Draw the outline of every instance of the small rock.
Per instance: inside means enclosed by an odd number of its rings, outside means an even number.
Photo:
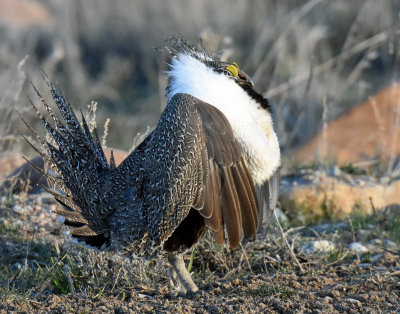
[[[327,296],[323,298],[322,301],[323,304],[328,304],[333,302],[333,299],[331,297]]]
[[[351,298],[346,298],[342,299],[352,304],[358,306],[356,307],[361,307],[362,305],[362,303],[358,300]]]
[[[390,177],[386,176],[380,178],[380,182],[383,184],[388,184],[390,181]]]
[[[360,241],[367,240],[371,233],[371,231],[362,229],[358,230],[357,231],[357,239],[362,240]]]
[[[367,245],[366,245],[370,250],[371,251],[381,251],[382,249],[382,240],[380,239],[372,239],[372,241],[371,239]]]
[[[316,241],[312,241],[303,245],[300,251],[302,253],[308,255],[308,254],[321,253],[329,253],[335,250],[335,245],[331,242],[327,240],[318,240]]]
[[[12,265],[11,265],[10,269],[15,272],[16,271],[26,271],[28,267],[27,261],[25,260],[26,261],[22,264],[18,263],[18,262]]]
[[[371,239],[369,242],[370,244],[379,246],[382,245],[382,240],[380,239],[375,238],[377,239]]]
[[[364,253],[369,252],[369,249],[365,246],[363,245],[359,242],[354,242],[349,244],[349,249],[354,252],[360,253]]]
[[[380,260],[382,258],[383,254],[377,254],[375,255],[370,258],[371,262],[376,262]]]
[[[347,229],[348,227],[347,223],[340,222],[338,223],[328,223],[312,226],[314,227],[311,227],[313,230],[320,234],[325,233],[327,234],[334,233],[339,230]]]
[[[342,173],[341,169],[336,165],[330,170],[330,175],[336,176],[340,176]]]
[[[382,244],[382,240],[380,239],[373,239],[369,241],[369,244],[379,246],[383,245]]]
[[[107,307],[103,305],[103,306],[98,307],[97,310],[101,311],[101,312],[105,311],[103,312],[107,312]]]
[[[386,249],[394,251],[397,251],[398,247],[398,245],[394,242],[390,240],[386,239],[384,240],[383,241],[383,247]]]
[[[281,178],[280,182],[280,186],[287,186],[291,183],[289,181],[283,178]]]
[[[363,268],[368,268],[372,267],[372,264],[370,263],[360,263],[358,266],[358,267]]]
[[[17,205],[13,205],[11,208],[12,211],[19,214],[24,214],[30,211],[33,208],[29,205],[27,205],[23,207],[19,205],[15,204]]]
[[[21,264],[17,262],[17,263],[14,264],[9,268],[13,271],[17,271],[21,269],[22,269],[22,265]]]
[[[288,223],[288,218],[285,213],[281,212],[283,211],[281,210],[277,207],[276,209],[275,207],[275,212],[280,222],[284,224]]]

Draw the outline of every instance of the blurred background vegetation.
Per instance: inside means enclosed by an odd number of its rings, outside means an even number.
[[[181,34],[191,39],[201,38],[210,51],[218,52],[223,48],[230,61],[236,61],[253,79],[258,90],[270,98],[275,113],[276,127],[284,153],[308,139],[320,129],[323,122],[333,119],[399,79],[399,62],[400,0],[248,0],[164,0],[120,0],[116,1],[102,0],[0,0],[0,151],[22,149],[23,142],[17,134],[17,128],[25,130],[15,112],[20,111],[25,117],[33,118],[26,95],[38,102],[28,81],[32,81],[43,93],[47,90],[41,77],[42,72],[58,85],[74,107],[85,109],[92,99],[98,102],[97,118],[100,129],[106,118],[111,117],[108,146],[129,150],[136,134],[154,126],[165,103],[164,91],[166,83],[163,71],[166,67],[166,59],[152,48],[163,48],[165,39],[174,34]]]

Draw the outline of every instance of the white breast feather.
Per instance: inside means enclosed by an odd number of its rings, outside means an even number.
[[[222,73],[217,73],[195,58],[188,55],[182,55],[172,60],[171,69],[166,73],[171,77],[168,101],[174,94],[181,93],[189,94],[221,110],[228,119],[241,146],[246,155],[250,171],[256,184],[261,184],[267,180],[277,168],[280,163],[280,153],[278,141],[273,128],[271,116],[266,110],[259,108],[258,103],[254,100],[239,86],[231,79]]]

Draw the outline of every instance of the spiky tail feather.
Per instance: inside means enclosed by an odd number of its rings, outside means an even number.
[[[30,100],[33,107],[46,129],[47,133],[54,145],[42,137],[21,117],[23,121],[38,140],[42,149],[40,150],[27,140],[44,160],[48,168],[54,172],[35,168],[45,176],[51,189],[45,188],[51,194],[64,206],[53,211],[65,218],[65,224],[74,227],[68,232],[78,240],[99,248],[104,245],[109,243],[109,226],[106,220],[113,211],[111,195],[115,190],[110,180],[116,164],[112,157],[109,165],[101,146],[95,130],[93,137],[81,111],[81,125],[71,107],[54,85],[46,80],[55,103],[65,123],[59,120],[34,86],[33,87],[36,92],[53,123],[48,122],[48,117],[44,117]]]

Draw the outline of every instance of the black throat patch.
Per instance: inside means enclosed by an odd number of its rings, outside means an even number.
[[[259,103],[262,108],[266,110],[271,114],[272,114],[272,109],[270,104],[267,98],[266,98],[262,95],[256,91],[250,86],[246,85],[241,85],[241,86],[251,98],[252,98],[258,103]]]

